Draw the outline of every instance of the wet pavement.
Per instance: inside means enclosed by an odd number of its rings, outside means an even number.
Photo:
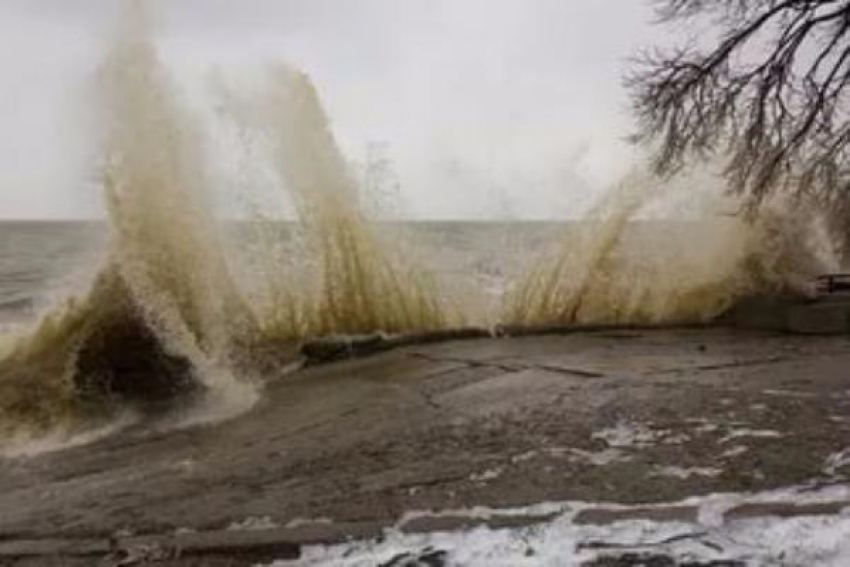
[[[32,457],[0,458],[0,557],[27,563],[67,545],[88,543],[93,557],[115,552],[116,542],[144,536],[196,538],[195,548],[234,557],[253,549],[262,556],[285,557],[303,543],[339,541],[349,536],[369,537],[413,510],[450,510],[484,506],[500,508],[564,501],[600,503],[585,521],[616,521],[617,507],[607,512],[604,503],[628,505],[633,509],[719,492],[755,492],[795,485],[818,487],[843,484],[850,469],[850,338],[812,337],[709,328],[674,330],[612,330],[504,339],[475,339],[405,346],[367,357],[308,367],[270,382],[252,411],[224,423],[167,431],[139,424],[93,443]],[[757,509],[750,514],[776,514],[776,510]],[[28,553],[8,547],[29,544]]]

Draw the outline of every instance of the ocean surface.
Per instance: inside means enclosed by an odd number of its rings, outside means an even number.
[[[385,224],[383,232],[395,239],[402,239],[407,251],[441,280],[447,293],[465,296],[472,294],[491,302],[497,300],[511,280],[519,276],[541,252],[557,245],[567,231],[568,222],[450,221],[420,221]],[[74,295],[85,293],[90,280],[106,262],[110,229],[106,222],[84,221],[0,221],[0,325],[22,323],[35,317],[54,303]],[[244,265],[244,250],[250,248],[250,231],[241,225],[228,228],[224,238],[232,270],[236,277],[251,278]]]
[[[85,277],[86,272],[97,270],[97,261],[105,247],[107,236],[106,224],[91,222],[0,221],[0,322],[18,322],[32,317],[58,296],[72,292],[77,280]]]

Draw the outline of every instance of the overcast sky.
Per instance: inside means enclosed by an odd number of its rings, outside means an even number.
[[[631,154],[621,139],[630,131],[627,103],[620,81],[628,56],[662,32],[651,27],[647,0],[163,0],[152,3],[162,57],[188,93],[215,64],[227,71],[274,60],[288,62],[307,72],[315,81],[347,158],[360,159],[370,142],[384,142],[400,176],[405,211],[418,217],[569,217],[586,206],[598,186],[617,177]],[[96,110],[93,75],[114,31],[121,3],[117,0],[0,0],[0,217],[76,217],[102,214],[96,180],[97,157],[93,121]]]

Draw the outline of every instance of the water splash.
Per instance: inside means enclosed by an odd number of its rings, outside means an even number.
[[[294,203],[299,222],[294,231],[266,218],[252,225],[260,235],[258,279],[249,292],[231,276],[219,228],[206,192],[208,168],[199,138],[181,107],[152,44],[146,18],[137,4],[102,71],[104,133],[103,187],[111,229],[110,250],[88,291],[52,310],[30,331],[0,338],[0,437],[77,431],[99,425],[129,404],[150,408],[177,400],[212,399],[224,404],[197,416],[201,421],[246,409],[256,399],[253,387],[235,376],[281,371],[278,363],[302,339],[330,334],[417,331],[462,325],[468,316],[432,273],[422,268],[408,248],[363,211],[359,189],[335,141],[314,85],[303,72],[280,66],[270,77],[270,85],[241,104],[236,94],[228,102],[237,121],[263,138],[267,161]],[[675,223],[651,217],[653,207],[696,194],[693,176],[666,185],[638,170],[607,195],[577,233],[572,225],[560,248],[519,279],[504,299],[502,322],[532,324],[701,322],[714,318],[745,294],[802,292],[809,277],[835,265],[817,214],[779,199],[767,204],[753,221],[717,216],[730,202],[710,192],[691,221]]]
[[[714,176],[692,172],[672,181],[662,181],[643,171],[635,170],[613,188],[590,214],[578,235],[571,233],[562,248],[539,259],[537,266],[519,280],[505,297],[502,319],[509,323],[539,325],[590,324],[671,324],[707,322],[721,314],[739,299],[750,294],[805,294],[812,277],[838,265],[819,215],[798,203],[792,204],[778,198],[766,204],[753,219],[726,213],[736,206],[733,199],[716,191],[723,184]],[[653,206],[671,209],[671,202],[684,197],[690,201],[687,221],[653,217],[641,219]],[[682,219],[682,212],[674,209],[676,219]]]
[[[196,139],[182,112],[150,40],[150,30],[140,4],[132,4],[120,39],[110,52],[102,71],[105,163],[103,170],[104,193],[111,226],[111,246],[104,266],[87,293],[48,313],[30,333],[16,339],[0,362],[0,429],[29,429],[34,435],[61,428],[72,430],[96,416],[108,416],[117,404],[131,402],[155,403],[172,398],[175,393],[214,393],[216,399],[242,406],[253,398],[249,388],[235,382],[229,370],[237,344],[248,340],[253,328],[252,319],[230,278],[208,203],[205,198],[203,162]]]
[[[412,261],[408,249],[397,241],[393,242],[363,212],[357,185],[335,142],[315,87],[305,73],[280,65],[272,75],[270,85],[247,112],[237,113],[240,119],[248,122],[269,141],[271,159],[297,210],[302,240],[297,265],[302,275],[280,276],[270,289],[262,316],[266,333],[273,336],[299,338],[336,334],[382,331],[391,332],[434,329],[461,323],[461,318],[451,308],[435,277]]]

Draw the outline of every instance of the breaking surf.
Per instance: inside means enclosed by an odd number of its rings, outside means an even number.
[[[364,211],[362,190],[335,140],[317,89],[307,75],[290,65],[276,65],[252,91],[225,85],[219,94],[223,119],[262,147],[246,167],[269,169],[275,198],[293,203],[295,220],[254,216],[244,222],[250,243],[234,242],[225,227],[235,220],[218,218],[212,194],[211,166],[203,138],[160,59],[141,3],[133,7],[98,76],[103,135],[101,181],[108,222],[108,247],[87,289],[53,306],[30,327],[0,336],[0,436],[9,447],[33,438],[88,439],[128,412],[144,416],[179,411],[178,423],[218,420],[246,411],[260,397],[264,380],[281,374],[303,341],[327,335],[435,331],[469,325],[673,324],[709,322],[749,294],[806,294],[809,278],[840,264],[820,211],[776,198],[752,217],[736,214],[736,199],[718,192],[719,179],[698,172],[662,181],[638,169],[608,192],[589,216],[555,231],[552,250],[542,254],[540,237],[511,248],[483,235],[481,247],[491,246],[492,263],[476,261],[455,268],[440,255],[442,243],[424,255],[389,224]],[[471,283],[459,285],[461,271]]]
[[[235,380],[232,371],[239,344],[249,341],[255,327],[252,316],[232,282],[204,191],[204,168],[197,144],[150,39],[150,28],[139,4],[134,4],[118,41],[109,54],[101,71],[104,162],[102,179],[110,226],[110,245],[102,268],[86,293],[50,310],[31,331],[13,339],[0,365],[3,394],[0,400],[0,429],[7,436],[37,436],[58,430],[75,431],[101,422],[128,405],[150,410],[176,398],[228,399],[239,407],[255,397],[248,382]]]

